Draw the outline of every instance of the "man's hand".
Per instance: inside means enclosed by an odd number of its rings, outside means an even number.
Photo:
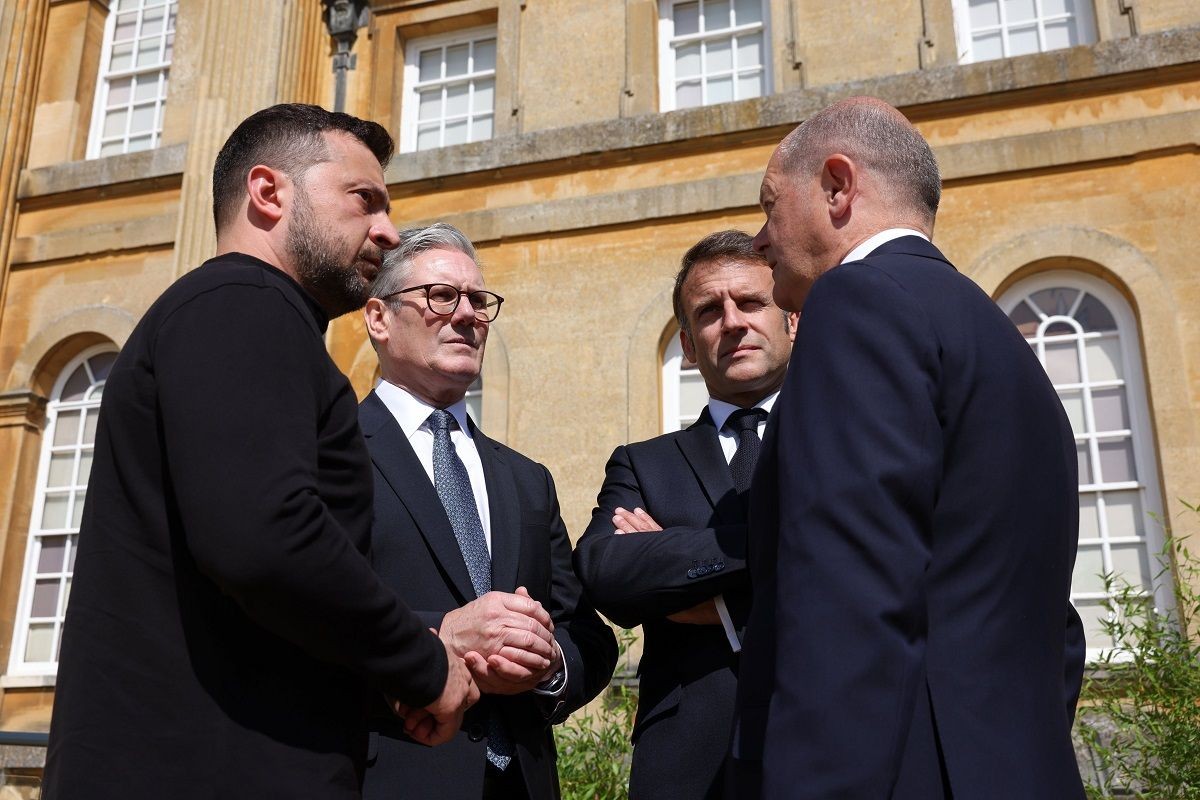
[[[678,623],[702,625],[721,625],[722,623],[716,607],[715,600],[710,598],[690,608],[668,615],[667,619]]]
[[[533,673],[539,673],[547,669],[554,660],[556,648],[553,637],[553,622],[541,604],[530,597],[522,586],[515,593],[491,592],[445,615],[438,635],[450,650],[461,657],[473,651],[485,659],[498,656]]]
[[[415,741],[428,746],[435,746],[450,741],[461,726],[464,714],[479,699],[480,693],[463,660],[446,646],[449,669],[445,686],[440,696],[431,704],[421,709],[413,709],[397,701],[391,701],[393,712],[404,719],[406,734]]]
[[[637,532],[661,531],[663,529],[647,512],[640,508],[636,508],[632,512],[618,506],[615,510],[613,521],[616,535]]]
[[[553,676],[562,665],[562,654],[558,642],[552,639],[553,654],[548,665],[542,669],[532,669],[498,654],[486,656],[474,651],[467,652],[464,656],[464,661],[482,693],[497,694],[518,694],[533,689]],[[517,587],[516,595],[531,599],[525,587]]]

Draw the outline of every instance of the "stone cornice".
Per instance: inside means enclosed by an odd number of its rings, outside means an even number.
[[[44,422],[47,399],[29,390],[14,390],[16,391],[0,392],[0,428],[19,426],[23,426],[35,431],[40,431]]]
[[[22,171],[18,191],[18,198],[23,201],[69,192],[73,193],[90,190],[110,191],[125,184],[151,182],[172,178],[179,179],[183,172],[187,149],[187,144],[177,144],[146,151],[81,161],[68,162]]]

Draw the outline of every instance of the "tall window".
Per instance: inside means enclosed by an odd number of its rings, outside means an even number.
[[[1072,600],[1084,622],[1091,654],[1115,644],[1103,630],[1105,591],[1101,573],[1111,572],[1156,595],[1161,608],[1172,604],[1169,576],[1156,587],[1157,557],[1163,541],[1155,516],[1164,509],[1157,481],[1155,448],[1152,436],[1135,318],[1126,300],[1107,283],[1075,272],[1053,272],[1024,281],[1005,294],[999,302],[1038,355],[1062,401],[1074,432],[1078,458],[1080,516],[1079,545],[1072,587]]]
[[[71,586],[76,544],[92,460],[98,414],[104,383],[117,354],[108,344],[87,351],[68,365],[54,388],[47,410],[47,423],[39,467],[26,561],[20,593],[10,672],[14,674],[53,674],[56,670],[61,629]]]
[[[707,389],[695,363],[687,360],[676,333],[669,341],[663,356],[662,378],[663,396],[662,416],[664,433],[677,431],[687,427],[696,421],[705,408],[709,398]]]
[[[1047,51],[1096,42],[1096,29],[1091,0],[953,0],[954,15],[960,63],[969,63]]]
[[[660,0],[660,110],[668,110],[714,104],[762,96],[769,92],[769,56],[766,0]]]
[[[482,419],[483,389],[483,380],[481,374],[469,387],[465,395],[465,401],[468,415],[477,425],[481,425]]]
[[[402,151],[424,150],[492,138],[495,107],[496,31],[494,26],[412,41],[406,46],[405,84],[401,146]]]
[[[178,2],[165,0],[113,0],[106,24],[88,150],[89,158],[146,150],[158,146],[161,137],[163,109],[167,93],[169,69],[172,60],[176,17]]]

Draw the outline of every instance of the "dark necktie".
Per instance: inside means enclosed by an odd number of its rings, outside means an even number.
[[[433,468],[435,489],[446,512],[466,565],[473,589],[478,597],[492,590],[491,559],[468,474],[451,441],[450,429],[454,422],[453,415],[442,409],[435,409],[428,418],[428,424],[433,436]],[[506,769],[512,761],[513,744],[497,711],[493,709],[488,716],[487,760],[500,770]]]
[[[758,424],[767,417],[767,410],[760,408],[752,408],[737,410],[727,418],[724,428],[734,433],[737,438],[737,448],[729,464],[735,488],[739,495],[744,495],[749,488],[760,449],[761,442],[758,432]]]

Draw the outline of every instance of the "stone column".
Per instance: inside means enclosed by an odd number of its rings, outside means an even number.
[[[10,252],[16,219],[16,199],[20,172],[26,162],[50,2],[46,0],[4,0],[0,5],[0,324],[2,324],[6,301]]]
[[[326,43],[320,36],[313,36],[308,4],[316,5],[316,0],[181,0],[177,28],[177,61],[172,65],[171,84],[164,127],[164,144],[186,141],[188,145],[174,253],[175,275],[181,275],[213,255],[216,241],[212,213],[211,172],[216,155],[233,128],[247,116],[284,98],[290,100],[306,93],[297,75],[280,76],[284,69],[314,68],[322,62],[306,51],[323,48]]]

